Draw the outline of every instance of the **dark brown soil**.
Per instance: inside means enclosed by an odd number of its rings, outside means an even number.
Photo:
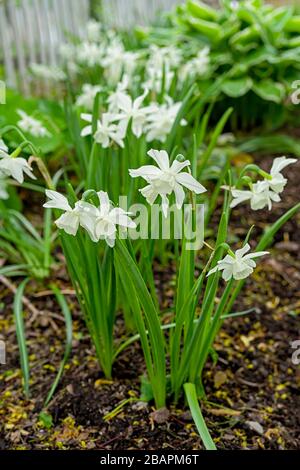
[[[139,401],[140,376],[144,373],[142,354],[138,343],[133,344],[118,358],[113,371],[113,382],[105,380],[99,368],[74,295],[61,263],[55,275],[56,281],[65,292],[73,313],[74,327],[73,351],[58,389],[47,410],[53,421],[52,427],[48,429],[39,418],[45,398],[53,381],[64,351],[64,322],[56,302],[43,285],[31,282],[26,291],[26,296],[39,312],[36,316],[25,307],[27,336],[31,371],[31,399],[25,401],[22,389],[18,350],[12,312],[13,297],[10,289],[0,284],[0,339],[5,340],[7,347],[7,365],[0,368],[0,449],[98,449],[195,450],[203,448],[189,413],[182,403],[156,414],[152,405]],[[207,399],[202,405],[207,424],[218,447],[228,449],[295,449],[300,447],[300,375],[299,366],[293,365],[291,342],[300,338],[299,325],[300,301],[300,216],[299,214],[276,235],[271,256],[261,261],[253,277],[248,280],[234,310],[240,311],[252,308],[257,309],[248,315],[227,319],[215,345],[219,358],[217,364],[208,363],[205,372],[205,387]],[[299,200],[300,162],[287,170],[290,182],[283,196],[283,202],[278,204],[272,212],[261,211],[253,213],[244,206],[233,211],[231,224],[233,244],[244,236],[253,222],[257,234]],[[172,291],[173,271],[171,267],[167,272],[157,272],[158,285],[164,288],[163,302],[169,304]],[[116,328],[117,335],[120,339],[124,333],[123,323],[119,318]],[[120,404],[124,404],[111,419],[103,419]],[[269,169],[271,159],[265,159],[262,164]]]

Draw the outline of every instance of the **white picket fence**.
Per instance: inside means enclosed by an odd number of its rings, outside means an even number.
[[[89,0],[5,0],[0,2],[0,52],[0,59],[4,64],[6,85],[13,87],[20,87],[24,93],[29,92],[30,82],[30,76],[28,70],[29,64],[34,63],[54,67],[59,65],[59,45],[66,40],[69,34],[81,37],[86,28],[86,24],[89,18]]]
[[[59,48],[62,43],[67,41],[69,35],[83,38],[86,33],[86,25],[90,16],[90,0],[0,0],[0,63],[4,64],[6,86],[20,89],[23,93],[28,94],[31,88],[32,77],[29,71],[29,65],[35,63],[52,67],[59,66],[60,62]],[[144,25],[149,23],[159,11],[168,10],[183,0],[100,0],[102,9],[102,17],[107,25],[121,29],[129,29],[134,25]]]

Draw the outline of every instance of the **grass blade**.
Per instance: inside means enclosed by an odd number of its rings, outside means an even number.
[[[196,392],[196,388],[194,384],[187,383],[184,384],[184,388],[189,407],[194,421],[200,436],[207,451],[208,450],[217,450],[217,449],[211,437],[202,414],[199,404]]]
[[[56,286],[52,285],[51,288],[54,293],[64,315],[65,322],[66,328],[66,339],[65,352],[59,368],[58,372],[49,392],[45,401],[44,406],[45,408],[49,404],[60,380],[62,376],[64,369],[69,357],[72,347],[72,316],[65,298],[61,292]]]
[[[15,323],[16,327],[16,332],[20,355],[20,361],[24,384],[24,391],[27,398],[29,397],[29,378],[30,374],[29,367],[28,351],[27,350],[25,332],[23,315],[22,302],[23,294],[25,287],[29,280],[30,279],[25,279],[19,286],[17,290],[15,295],[13,307]]]

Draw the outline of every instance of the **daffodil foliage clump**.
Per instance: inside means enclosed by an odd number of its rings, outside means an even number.
[[[210,79],[215,69],[209,44],[187,58],[186,51],[174,45],[135,47],[115,32],[106,30],[93,20],[87,27],[87,41],[62,44],[60,52],[65,64],[59,71],[32,63],[32,73],[37,77],[46,77],[53,85],[62,82],[68,91],[63,101],[53,104],[42,100],[34,111],[24,99],[15,104],[15,108],[4,112],[0,134],[0,251],[9,262],[0,268],[0,275],[23,277],[15,296],[14,309],[25,391],[29,395],[30,374],[22,311],[22,296],[30,278],[43,280],[55,275],[55,255],[60,247],[102,371],[109,380],[113,375],[113,363],[124,349],[134,341],[141,341],[147,375],[143,380],[144,399],[153,400],[157,408],[163,408],[169,400],[178,401],[184,392],[205,446],[211,449],[215,447],[204,422],[198,402],[205,394],[202,382],[203,370],[224,320],[232,315],[235,301],[248,277],[252,275],[261,257],[269,256],[268,250],[276,233],[300,208],[299,204],[291,208],[257,240],[253,239],[251,226],[246,237],[235,246],[229,246],[231,212],[238,204],[246,204],[254,211],[271,208],[280,201],[286,184],[285,167],[295,164],[296,158],[276,157],[267,172],[253,163],[237,166],[232,163],[234,135],[223,131],[234,109],[226,109],[214,127],[208,130],[214,108],[209,102],[214,90],[203,93],[199,87],[199,81]],[[154,260],[165,266],[176,259],[176,279],[173,307],[166,318],[160,304],[154,278]],[[72,318],[66,301],[54,282],[50,286],[64,314],[66,325],[66,348],[63,360],[45,402],[49,403],[60,379],[72,346]],[[20,188],[35,195],[45,209],[43,227],[39,231],[23,213]],[[115,320],[117,311],[123,315],[127,336],[121,343],[116,340]],[[207,242],[208,229],[215,209],[221,207],[221,214],[212,238]],[[250,21],[254,14],[248,14],[241,21]]]

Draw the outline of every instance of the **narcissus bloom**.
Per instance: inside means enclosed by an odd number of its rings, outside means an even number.
[[[271,179],[269,180],[264,180],[269,183],[270,189],[277,193],[281,193],[284,189],[284,188],[288,181],[281,173],[283,169],[289,165],[294,163],[297,162],[297,159],[290,158],[286,158],[285,156],[277,158],[276,158],[273,163],[270,173]]]
[[[124,144],[123,140],[124,136],[124,129],[118,124],[115,123],[119,118],[119,116],[114,114],[108,113],[104,113],[101,118],[97,122],[97,127],[96,131],[93,136],[96,142],[102,145],[103,148],[108,148],[112,141],[113,142],[117,143],[120,147],[124,148]],[[81,136],[86,137],[84,136],[92,135],[92,114],[81,114],[81,118],[90,124],[82,129]]]
[[[50,200],[44,204],[44,208],[53,208],[63,210],[64,214],[55,221],[56,226],[71,235],[75,236],[80,226],[86,230],[93,242],[97,242],[103,238],[110,247],[114,247],[117,231],[117,226],[125,228],[135,228],[135,223],[130,219],[129,214],[120,208],[113,208],[107,193],[100,191],[97,194],[101,206],[97,207],[83,200],[76,202],[74,208],[71,207],[66,197],[55,191],[50,190],[46,190],[46,195]]]
[[[106,192],[101,191],[97,193],[100,205],[97,207],[87,202],[81,200],[78,204],[82,212],[81,217],[81,224],[88,232],[91,238],[95,242],[97,242],[103,238],[110,247],[114,247],[117,231],[117,226],[124,228],[135,228],[136,224],[132,221],[127,212],[120,208],[114,208]]]
[[[0,149],[0,175],[2,175],[13,178],[21,184],[24,182],[24,173],[32,179],[36,179],[28,162],[23,158],[17,156],[17,151],[10,155],[4,151]]]
[[[124,130],[124,135],[125,135],[130,119],[132,124],[132,131],[134,135],[138,138],[142,135],[145,124],[147,120],[147,115],[152,111],[152,107],[142,106],[144,100],[148,93],[148,90],[144,90],[146,91],[140,96],[133,100],[129,94],[123,93],[119,93],[119,100],[118,104],[120,112],[119,118],[120,120],[120,125]]]
[[[84,84],[82,89],[82,93],[77,97],[76,104],[77,106],[81,106],[86,109],[86,110],[91,111],[93,110],[94,102],[96,96],[98,92],[102,90],[102,86],[95,86],[88,84]]]
[[[74,208],[71,207],[66,197],[55,191],[51,190],[46,190],[46,195],[50,200],[44,204],[43,208],[50,208],[57,209],[65,211],[55,222],[56,226],[60,229],[71,235],[76,236],[80,223],[81,209],[79,206],[79,202],[76,203]]]
[[[29,133],[30,134],[35,137],[45,137],[50,135],[49,131],[46,129],[40,121],[30,116],[25,112],[21,110],[16,111],[22,119],[17,122],[18,127],[25,132]]]
[[[154,203],[158,196],[161,196],[163,213],[167,218],[169,203],[168,196],[174,193],[177,207],[181,208],[183,204],[185,196],[184,187],[197,194],[205,192],[206,190],[192,175],[186,172],[182,172],[182,170],[190,165],[190,161],[186,160],[182,162],[176,159],[174,161],[171,166],[168,153],[164,150],[160,151],[151,149],[148,153],[149,156],[154,159],[158,166],[150,165],[143,166],[138,169],[130,169],[129,172],[131,177],[142,177],[150,184],[141,190],[140,191],[150,205]]]
[[[156,140],[161,142],[165,142],[168,136],[171,131],[176,118],[179,111],[181,107],[182,102],[173,103],[172,99],[168,99],[168,102],[162,105],[154,104],[152,106],[151,112],[148,117],[147,121],[147,125],[145,127],[146,137],[147,143]],[[186,121],[182,119],[180,124],[183,126],[186,125]]]
[[[240,280],[246,278],[253,273],[254,269],[256,266],[254,259],[269,254],[268,252],[262,252],[248,253],[251,248],[249,244],[246,244],[243,248],[238,250],[234,253],[227,254],[223,260],[218,261],[217,266],[208,272],[208,276],[218,271],[222,271],[222,277],[225,281],[229,281],[232,278],[236,280]]]
[[[279,194],[283,191],[288,180],[282,175],[281,171],[287,166],[298,161],[295,159],[288,159],[284,156],[275,159],[269,174],[260,170],[258,171],[266,178],[253,184],[252,184],[249,190],[241,190],[234,188],[231,189],[233,200],[230,207],[233,208],[239,204],[248,200],[250,200],[251,210],[260,210],[267,206],[270,211],[272,208],[272,202],[280,202],[281,200]],[[230,189],[227,186],[226,189]]]
[[[236,207],[239,204],[249,200],[250,204],[252,210],[258,210],[262,209],[266,207],[270,210],[272,209],[272,202],[280,202],[281,198],[278,194],[271,190],[267,181],[259,181],[254,184],[250,190],[244,190],[232,189],[231,192],[233,199],[230,206],[232,208]]]

